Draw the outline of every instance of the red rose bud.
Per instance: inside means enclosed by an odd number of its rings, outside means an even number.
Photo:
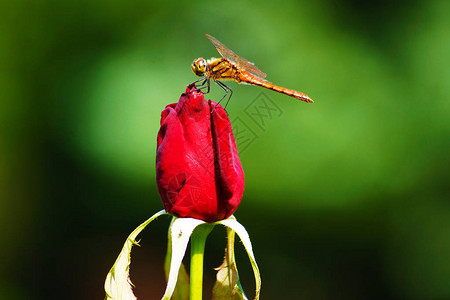
[[[230,122],[225,110],[215,102],[205,100],[203,93],[196,90],[195,85],[190,85],[177,103],[167,105],[161,116],[161,125],[157,141],[156,168],[156,177],[158,189],[166,211],[181,217],[189,217],[203,220],[207,222],[213,222],[227,218],[235,212],[239,205],[244,191],[244,174],[239,158]]]

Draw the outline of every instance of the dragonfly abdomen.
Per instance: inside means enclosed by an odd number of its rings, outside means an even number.
[[[313,100],[309,98],[306,94],[293,90],[277,86],[269,82],[252,75],[248,72],[244,71],[240,71],[238,75],[239,80],[238,81],[249,84],[254,85],[260,86],[278,92],[295,98],[312,104]]]

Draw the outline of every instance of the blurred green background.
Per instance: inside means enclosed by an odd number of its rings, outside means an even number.
[[[235,93],[227,109],[232,119],[240,116],[258,137],[240,153],[246,177],[246,190],[236,217],[248,229],[262,274],[262,299],[450,299],[450,203],[449,199],[450,75],[450,1],[378,1],[334,0],[304,1],[197,1],[24,1],[2,1],[0,12],[0,229],[0,299],[104,299],[103,282],[130,231],[162,207],[155,185],[155,153],[160,114],[166,104],[176,102],[187,85],[197,79],[189,67],[194,58],[219,56],[204,34],[213,35],[242,56],[255,62],[268,76],[269,81],[304,92],[316,101],[310,105],[270,91],[263,91],[282,111],[280,116],[267,119],[264,128],[259,127],[243,113],[263,89],[230,83]],[[142,234],[141,248],[134,249],[131,273],[138,299],[159,299],[165,288],[162,264],[169,218],[162,218]],[[221,265],[226,231],[216,229],[207,243],[205,300],[215,279],[212,268]],[[253,275],[242,246],[238,244],[238,263],[245,291],[251,296],[254,288]],[[215,84],[209,97],[216,101],[223,93]]]

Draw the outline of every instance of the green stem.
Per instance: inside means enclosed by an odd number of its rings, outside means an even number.
[[[202,300],[203,274],[203,269],[204,251],[205,247],[206,239],[209,233],[210,233],[214,226],[209,224],[204,224],[197,227],[194,231],[191,237],[191,251],[190,274],[190,300]]]

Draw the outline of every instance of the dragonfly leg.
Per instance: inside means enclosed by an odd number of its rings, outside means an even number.
[[[195,84],[201,81],[202,81],[204,82],[200,84],[201,86],[205,84],[203,83],[205,83],[207,79],[206,77],[207,76],[203,77],[191,83],[191,84]]]
[[[202,82],[199,85],[199,87],[196,86],[197,91],[198,90],[202,90],[206,88],[208,90],[203,94],[205,94],[209,93],[210,89],[210,78],[208,77],[203,77],[198,80],[192,83],[193,84],[197,84],[195,83]]]
[[[202,90],[206,88],[207,88],[207,91],[203,93],[206,94],[208,94],[210,91],[210,78],[207,77],[202,83],[200,87],[199,89],[198,87],[198,90]]]
[[[233,90],[229,87],[223,83],[219,81],[215,81],[217,84],[225,90],[225,95],[216,103],[218,104],[225,98],[226,98],[229,93],[229,96],[226,103],[224,108],[226,109],[227,106],[230,100],[233,93]]]

